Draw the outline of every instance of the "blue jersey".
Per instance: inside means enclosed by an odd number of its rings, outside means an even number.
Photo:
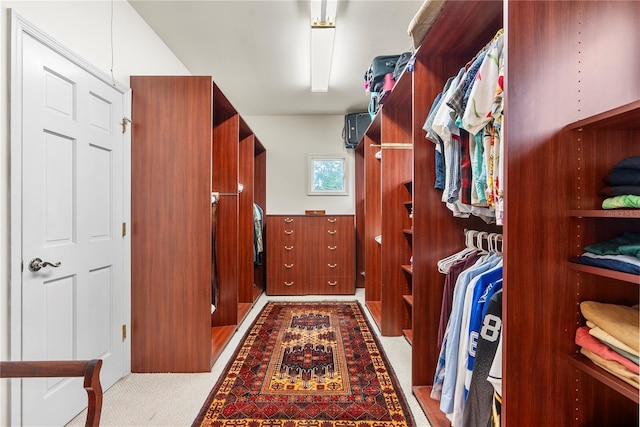
[[[483,276],[474,289],[468,332],[469,336],[467,354],[467,368],[465,378],[465,386],[464,395],[466,400],[474,366],[479,334],[482,327],[482,323],[486,313],[489,301],[495,292],[502,289],[502,267],[495,270],[490,274]]]

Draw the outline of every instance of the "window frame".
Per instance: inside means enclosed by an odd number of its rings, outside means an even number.
[[[346,155],[332,154],[309,154],[307,163],[308,175],[307,193],[311,196],[319,195],[323,196],[344,195],[349,195],[348,164]],[[338,161],[342,162],[342,190],[330,190],[314,189],[315,167],[315,161],[329,161],[331,162]]]

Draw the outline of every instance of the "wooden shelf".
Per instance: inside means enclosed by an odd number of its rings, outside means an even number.
[[[439,401],[432,399],[430,396],[432,386],[414,386],[412,389],[414,395],[418,401],[432,427],[450,427],[451,425],[449,421],[439,408]]]
[[[239,303],[238,306],[238,324],[244,319],[253,306],[253,303]]]
[[[404,183],[404,184],[408,191],[411,193],[413,192],[413,181],[408,181]]]
[[[413,306],[413,295],[403,295],[403,299],[411,306]]]
[[[580,264],[576,262],[569,262],[569,267],[573,270],[580,271],[586,273],[609,278],[627,282],[635,284],[640,286],[640,275],[636,275],[632,274],[603,268]]]
[[[408,236],[412,236],[413,234],[413,229],[403,229],[403,233]]]
[[[220,326],[211,328],[211,338],[212,342],[211,353],[211,364],[213,364],[218,358],[232,337],[236,330],[236,325],[230,325],[228,326]]]
[[[409,343],[411,345],[413,341],[413,331],[410,329],[405,329],[401,332],[403,332],[403,335],[405,338]]]
[[[639,393],[638,389],[625,382],[596,365],[583,355],[575,355],[570,357],[570,361],[572,365],[581,371],[592,377],[598,381],[616,391],[625,397],[637,404],[640,402]]]
[[[368,309],[371,315],[378,326],[380,329],[382,312],[381,302],[379,301],[366,301],[366,306]]]
[[[411,265],[402,265],[401,267],[403,271],[407,272],[407,273],[411,274],[413,273]]]
[[[640,100],[603,112],[573,123],[567,126],[567,130],[640,130]]]
[[[640,209],[624,209],[606,210],[603,209],[599,210],[569,210],[569,216],[579,218],[623,218],[635,219],[640,218]]]

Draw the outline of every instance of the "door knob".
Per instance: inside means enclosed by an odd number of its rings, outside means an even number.
[[[29,263],[29,270],[33,272],[39,271],[41,269],[48,266],[53,267],[58,267],[62,264],[59,260],[56,264],[45,261],[41,260],[43,259],[37,258],[33,258]]]

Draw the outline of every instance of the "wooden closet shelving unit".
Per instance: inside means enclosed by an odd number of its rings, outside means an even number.
[[[589,244],[617,237],[626,231],[640,232],[640,210],[626,209],[606,210],[599,208],[602,197],[594,197],[599,189],[604,186],[604,178],[617,161],[626,157],[640,155],[639,143],[640,139],[640,101],[635,101],[569,124],[565,129],[576,150],[584,154],[580,161],[577,179],[586,181],[578,193],[579,197],[573,201],[577,208],[568,211],[579,234],[578,243],[579,248]],[[618,304],[633,305],[638,303],[638,291],[640,284],[640,275],[633,274],[570,262],[569,269],[574,272],[576,284],[576,297],[579,301],[594,300]],[[602,369],[585,357],[577,353],[569,356],[569,362],[590,381],[594,381],[629,400],[631,409],[621,409],[631,412],[635,403],[635,410],[640,401],[637,389]],[[606,144],[609,155],[602,159],[601,147]],[[583,166],[588,171],[595,171],[596,177],[581,173]],[[583,290],[587,290],[587,295],[583,295]],[[628,415],[630,421],[634,419]]]
[[[411,130],[411,79],[401,79],[393,90],[397,95],[387,99],[363,137],[361,153],[364,159],[364,178],[360,184],[364,187],[365,206],[364,211],[364,221],[357,222],[357,227],[363,227],[364,243],[361,247],[364,251],[365,301],[382,334],[386,336],[405,335],[410,341],[411,319],[411,306],[403,297],[411,294],[410,270],[401,267],[408,264],[411,256],[411,240],[404,231],[411,229],[411,221],[409,217],[411,202],[411,186],[406,184],[412,180],[412,154],[413,140]]]
[[[265,209],[266,154],[264,148],[248,126],[209,76],[132,76],[132,240],[132,372],[208,372],[264,287],[265,267],[253,263],[253,202]],[[212,193],[217,197],[216,251],[218,288],[215,310],[212,314],[212,254],[213,250]]]
[[[503,383],[502,426],[551,426],[638,425],[638,391],[582,357],[574,341],[576,328],[584,323],[578,303],[588,300],[629,305],[638,304],[639,276],[571,263],[586,245],[612,238],[626,231],[640,232],[640,213],[636,210],[602,211],[598,192],[612,167],[623,158],[640,154],[640,68],[628,55],[638,49],[640,3],[632,1],[571,1],[563,2],[506,0],[502,1],[447,1],[418,50],[413,73],[405,73],[382,106],[356,150],[357,175],[363,200],[357,199],[357,224],[363,237],[357,249],[363,253],[366,304],[384,333],[401,332],[389,326],[406,321],[392,297],[410,307],[412,325],[401,330],[411,330],[413,392],[433,426],[449,426],[449,422],[430,395],[438,355],[437,336],[444,277],[437,269],[437,261],[464,248],[464,229],[498,232],[503,234]],[[434,148],[421,129],[433,101],[448,79],[470,60],[504,27],[507,62],[505,72],[504,160],[505,215],[504,226],[487,225],[478,218],[455,219],[440,201],[441,192],[434,190]],[[373,155],[387,141],[412,142],[412,177],[403,180],[384,167],[387,151],[383,151],[382,164]],[[400,223],[403,213],[389,208],[410,200],[390,197],[377,183],[392,186],[412,181],[413,227]],[[401,280],[389,281],[394,269],[407,275],[406,255],[413,256],[410,291]],[[411,230],[411,246],[405,237],[394,238],[393,220],[398,234]],[[395,284],[403,290],[393,295],[384,285]],[[374,237],[382,234],[382,245],[375,244]],[[407,169],[397,166],[396,174]]]
[[[366,239],[365,234],[365,225],[366,221],[365,212],[365,182],[364,178],[365,172],[365,145],[362,141],[354,148],[355,178],[355,259],[355,272],[356,288],[365,288],[365,243]]]
[[[447,3],[417,52],[413,74],[414,96],[413,134],[414,146],[413,255],[414,307],[412,357],[412,376],[413,392],[433,426],[448,426],[449,422],[438,408],[439,402],[430,398],[430,394],[439,353],[437,341],[444,277],[438,270],[436,262],[464,248],[464,229],[482,230],[501,233],[501,227],[487,224],[475,216],[467,219],[455,218],[441,200],[441,192],[434,189],[435,177],[435,159],[434,144],[426,139],[422,127],[435,97],[441,92],[447,79],[453,76],[483,48],[503,26],[501,2],[447,2]],[[466,21],[464,32],[454,31],[462,16],[477,16]]]

